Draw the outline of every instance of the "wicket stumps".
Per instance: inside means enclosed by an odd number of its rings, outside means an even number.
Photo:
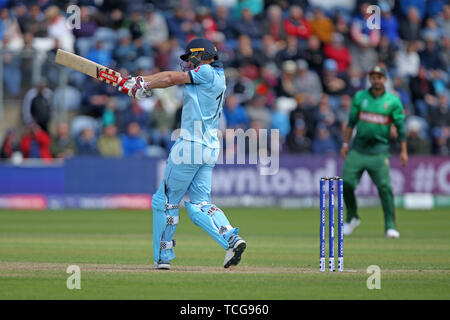
[[[329,271],[335,271],[335,258],[334,254],[335,248],[334,244],[335,234],[334,212],[335,200],[335,182],[337,182],[338,196],[338,271],[343,271],[344,267],[343,244],[343,219],[344,221],[343,212],[343,179],[339,177],[324,177],[320,179],[320,256],[319,269],[321,272],[325,272],[325,247],[326,209],[326,204],[325,185],[328,180],[329,187],[329,208],[328,212],[329,228]]]

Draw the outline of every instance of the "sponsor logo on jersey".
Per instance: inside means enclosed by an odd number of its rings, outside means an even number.
[[[392,117],[379,114],[367,112],[359,112],[359,119],[367,122],[385,125],[387,125],[391,123],[391,118]]]

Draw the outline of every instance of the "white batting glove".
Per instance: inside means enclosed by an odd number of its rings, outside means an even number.
[[[152,93],[150,88],[149,87],[148,83],[144,81],[143,77],[139,76],[135,78],[136,81],[133,87],[128,91],[128,95],[140,100],[146,99],[147,97],[151,96]]]
[[[128,78],[121,78],[118,85],[118,90],[123,93],[128,94],[130,94],[129,93],[136,83],[136,78],[131,76],[128,76]]]

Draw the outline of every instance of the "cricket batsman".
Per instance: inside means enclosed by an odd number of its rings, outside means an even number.
[[[153,218],[153,253],[155,269],[170,269],[171,260],[175,258],[174,250],[175,244],[174,234],[179,221],[179,204],[187,191],[191,200],[185,202],[189,217],[193,222],[204,230],[226,251],[224,263],[225,268],[238,264],[247,244],[238,234],[238,228],[232,226],[221,209],[211,202],[211,188],[212,172],[219,155],[220,147],[217,135],[219,118],[225,98],[226,81],[222,65],[218,60],[217,50],[212,42],[203,38],[197,38],[188,43],[185,53],[180,56],[183,72],[169,71],[161,72],[148,76],[130,77],[118,87],[120,91],[138,99],[143,99],[150,95],[152,89],[165,88],[176,85],[184,85],[182,119],[179,139],[175,143],[170,152],[162,181],[152,200]]]
[[[345,160],[342,175],[344,183],[343,188],[343,196],[347,211],[346,220],[343,231],[346,236],[350,235],[360,223],[355,195],[355,189],[358,184],[363,173],[366,170],[377,188],[384,214],[385,234],[387,238],[399,238],[400,234],[396,229],[394,201],[394,197],[390,179],[389,145],[391,124],[395,125],[401,146],[400,159],[402,166],[406,166],[408,159],[405,132],[403,108],[400,99],[395,95],[385,91],[386,71],[382,68],[377,66],[369,72],[369,78],[371,85],[370,89],[357,91],[353,99],[348,123],[344,137],[344,142],[341,148],[341,155]],[[349,145],[355,126],[357,130],[349,152]]]

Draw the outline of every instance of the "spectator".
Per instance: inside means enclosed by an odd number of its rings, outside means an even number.
[[[430,79],[433,85],[434,90],[436,95],[439,95],[448,92],[446,85],[448,83],[448,79],[446,73],[441,70],[436,69],[438,70],[430,70]]]
[[[162,14],[156,10],[153,4],[149,3],[146,7],[145,14],[146,12],[146,26],[145,30],[144,39],[153,46],[158,46],[163,42],[168,40],[169,36],[169,32],[166,20]]]
[[[271,119],[270,129],[278,129],[279,131],[280,138],[281,142],[284,142],[290,130],[289,116],[284,112],[279,110],[277,104],[273,103],[271,107],[270,115]]]
[[[21,31],[20,26],[16,18],[10,15],[9,11],[6,7],[0,10],[0,22],[2,30],[2,47],[6,48],[10,50],[20,50],[23,46],[23,36]]]
[[[202,34],[202,38],[203,37],[212,41],[215,35],[218,31],[218,28],[209,8],[204,6],[201,6],[197,8],[197,19],[201,27]]]
[[[153,145],[157,145],[162,147],[169,151],[172,144],[171,141],[171,129],[173,125],[173,116],[167,113],[163,106],[162,101],[158,99],[155,104],[151,117],[151,140]]]
[[[425,40],[425,49],[419,53],[420,59],[421,64],[425,66],[426,69],[431,69],[435,70],[444,68],[442,62],[440,58],[440,53],[435,41],[432,37],[427,36]]]
[[[235,32],[238,35],[246,35],[253,39],[257,39],[261,37],[261,26],[258,21],[254,19],[253,13],[248,9],[243,9],[242,12],[242,16],[240,21],[238,21],[234,24]]]
[[[47,32],[49,37],[55,40],[55,43],[65,50],[70,52],[74,52],[74,37],[70,29],[66,27],[66,20],[62,14],[57,6],[51,6],[46,9],[45,13],[47,24]]]
[[[438,127],[433,131],[434,135],[433,146],[433,154],[445,156],[450,154],[450,141],[448,133],[448,130],[444,130]]]
[[[298,41],[295,36],[287,36],[286,46],[278,52],[275,58],[278,68],[281,68],[282,65],[285,61],[290,60],[296,60],[301,58],[301,53],[300,49],[298,45]]]
[[[304,40],[310,37],[312,33],[311,27],[308,21],[304,18],[303,14],[303,10],[300,6],[292,5],[289,10],[289,16],[284,19],[283,23],[287,34]]]
[[[4,51],[3,56],[3,83],[4,81],[8,93],[14,98],[18,97],[20,93],[22,77],[20,70],[20,59],[10,51],[19,50],[24,46],[24,42],[17,19],[10,16],[8,9],[5,8],[0,11],[0,34],[1,44]]]
[[[327,59],[324,63],[324,68],[322,74],[322,81],[323,91],[327,94],[333,97],[336,97],[341,95],[347,93],[348,88],[347,84],[348,80],[346,75],[342,73],[338,73],[338,69],[337,62],[331,59]],[[334,108],[336,104],[332,102]]]
[[[146,21],[143,16],[142,13],[143,7],[142,9],[140,4],[136,4],[132,6],[131,14],[128,19],[125,20],[123,24],[123,28],[128,30],[130,33],[132,41],[133,41],[142,37],[146,32],[147,25]]]
[[[220,32],[224,35],[225,39],[230,39],[235,38],[235,31],[233,27],[234,22],[229,15],[229,8],[224,5],[219,5],[221,6],[217,6],[215,13],[215,19],[218,31]],[[220,51],[219,49],[219,53],[220,55]]]
[[[412,6],[408,9],[407,17],[400,21],[400,35],[403,40],[410,41],[416,41],[421,40],[421,18],[418,11],[416,7]]]
[[[48,88],[45,81],[41,81],[37,88],[31,88],[25,95],[22,106],[22,115],[24,123],[27,124],[33,121],[33,118],[31,110],[31,106],[32,102],[38,95],[42,95],[46,101],[51,101],[53,94],[52,90]],[[36,112],[38,108],[38,98],[35,102],[34,112]],[[48,108],[44,108],[43,112],[49,112],[51,111],[46,109]],[[47,115],[50,117],[50,114]]]
[[[344,44],[344,37],[338,33],[334,33],[332,36],[332,41],[324,46],[324,53],[327,58],[335,60],[337,63],[338,68],[338,72],[346,72],[351,64],[351,56],[350,52]]]
[[[142,157],[146,155],[147,149],[147,143],[141,135],[141,128],[137,122],[130,122],[127,127],[127,134],[123,135],[121,140],[122,144],[123,155],[126,157]]]
[[[233,88],[233,92],[235,93],[238,98],[239,102],[245,104],[252,99],[252,98],[254,94],[255,90],[253,82],[249,78],[246,73],[246,70],[243,68],[239,68],[238,71],[238,76],[235,82],[231,87]]]
[[[58,124],[57,129],[57,133],[53,138],[50,147],[51,152],[54,158],[69,158],[76,154],[76,146],[75,142],[70,135],[68,124],[63,122]]]
[[[135,66],[136,70],[141,69],[151,70],[153,67],[152,47],[149,43],[145,42],[143,37],[139,37],[133,41],[133,45],[135,49],[137,58],[135,62]]]
[[[151,121],[149,113],[147,111],[143,110],[139,103],[137,99],[132,99],[130,107],[123,111],[121,117],[120,116],[121,122],[120,131],[125,133],[128,129],[130,124],[136,122],[139,126],[139,131],[143,130],[146,133],[148,133],[150,129],[150,125]]]
[[[38,124],[32,122],[28,125],[27,130],[21,139],[20,144],[20,149],[22,153],[24,158],[37,158],[48,159],[52,158],[51,151],[50,152],[51,139],[48,133],[41,129]]]
[[[80,26],[72,30],[75,37],[76,38],[75,43],[75,47],[78,53],[83,56],[87,56],[86,55],[92,43],[92,39],[98,27],[96,22],[92,17],[91,11],[90,7],[82,6],[80,9]]]
[[[447,72],[448,75],[450,75],[450,32],[449,34],[443,37],[441,41],[440,50],[440,60],[442,61],[443,69],[443,70]]]
[[[185,11],[181,6],[174,8],[173,13],[167,20],[168,27],[169,29],[170,35],[175,36],[180,42],[183,47],[184,47],[188,40],[188,35],[191,33],[193,26],[192,22],[189,20]]]
[[[422,39],[429,39],[435,42],[437,41],[445,35],[444,30],[441,29],[437,24],[436,20],[432,18],[428,18],[427,20],[426,18],[426,26],[422,31],[422,36],[421,34]]]
[[[114,124],[110,124],[105,126],[103,130],[103,134],[99,137],[97,145],[100,156],[101,155],[104,157],[122,157],[122,145],[120,140],[117,136],[117,129]]]
[[[405,86],[403,79],[399,76],[395,76],[393,80],[393,86],[394,92],[398,95],[400,99],[404,109],[407,115],[411,115],[414,114],[414,108],[413,108],[409,92]]]
[[[110,51],[104,48],[104,46],[103,41],[99,39],[95,43],[95,45],[91,47],[87,53],[87,58],[104,66],[111,66],[112,64],[112,56]]]
[[[251,123],[253,122],[257,122],[259,127],[263,129],[269,129],[271,124],[271,116],[266,104],[266,97],[262,96],[255,95],[251,102],[247,107],[247,112]]]
[[[435,154],[448,154],[448,144],[450,136],[450,112],[449,99],[445,94],[441,94],[438,99],[438,104],[432,105],[427,119],[431,129],[431,135],[433,139],[433,150]]]
[[[124,68],[131,72],[135,71],[135,62],[137,58],[136,50],[132,43],[132,39],[131,35],[129,31],[125,29],[121,29],[118,33],[119,44],[115,49],[113,55],[114,59],[119,66]]]
[[[386,35],[382,35],[381,37],[379,46],[377,48],[378,61],[384,63],[390,70],[394,68],[395,66],[395,58],[397,51],[396,47],[393,43],[389,41],[388,37]]]
[[[428,105],[434,104],[435,98],[435,91],[432,82],[428,79],[427,71],[423,65],[419,69],[418,75],[410,79],[410,90],[415,108],[416,114],[426,119],[428,110]]]
[[[442,29],[444,34],[448,37],[449,34],[450,36],[450,4],[446,4],[443,8],[438,17],[437,18],[436,17],[438,26]]]
[[[417,52],[417,44],[414,42],[409,42],[406,46],[406,51],[402,49],[399,50],[396,55],[395,62],[396,67],[397,71],[397,75],[403,78],[415,77],[418,73],[420,64],[420,58]]]
[[[93,36],[94,36],[96,29],[97,31],[98,26],[96,22],[93,18],[92,16],[91,7],[85,6],[81,6],[80,11],[80,26],[79,28],[75,28],[73,29],[73,33],[77,39],[82,38],[89,38]]]
[[[234,61],[235,55],[235,50],[232,49],[229,45],[225,38],[224,34],[221,32],[217,32],[213,38],[213,42],[217,49],[219,53],[219,58],[225,68],[227,68],[231,67]]]
[[[325,59],[325,56],[321,47],[320,41],[318,37],[313,35],[308,39],[306,51],[303,51],[302,58],[308,62],[310,68],[318,74],[321,75],[323,63]]]
[[[439,128],[445,131],[450,130],[450,108],[447,95],[441,94],[438,99],[437,103],[431,105],[431,107],[428,118],[427,118],[429,123],[432,130]]]
[[[259,50],[254,48],[252,44],[251,38],[245,34],[241,34],[238,39],[238,47],[235,54],[235,57],[233,65],[236,68],[252,65],[250,66],[261,67],[264,63],[264,57],[263,53]]]
[[[344,14],[341,13],[343,12],[337,12],[334,17],[335,23],[335,32],[339,33],[343,35],[345,40],[345,43],[348,44],[351,42],[350,29],[350,24],[347,22],[351,19],[347,19]]]
[[[323,94],[316,109],[316,111],[314,123],[321,124],[325,125],[327,129],[333,138],[338,141],[340,137],[340,132],[339,123],[337,123],[335,112],[331,109],[330,104],[329,95]],[[340,100],[339,98],[338,103],[339,107]]]
[[[48,133],[49,131],[48,125],[51,119],[51,112],[50,97],[51,97],[46,89],[48,89],[45,82],[41,82],[37,89],[36,95],[31,99],[30,104],[30,111],[31,117],[42,129]]]
[[[426,13],[426,0],[399,0],[399,4],[401,11],[401,13],[405,16],[409,14],[410,14],[411,8],[413,8],[420,19],[423,19]]]
[[[262,46],[261,50],[264,58],[264,63],[267,67],[268,64],[272,68],[277,68],[275,62],[276,56],[279,51],[279,43],[276,42],[271,35],[267,34],[262,37]]]
[[[47,26],[45,21],[45,17],[40,8],[38,4],[32,4],[29,6],[29,10],[27,18],[24,22],[23,33],[31,33],[35,37],[43,38],[47,37]]]
[[[225,101],[225,105],[223,109],[224,116],[225,116],[228,128],[235,129],[241,128],[241,129],[245,130],[249,128],[249,118],[247,114],[246,109],[239,103],[238,99],[235,94],[231,94],[227,96]]]
[[[334,31],[334,26],[332,20],[325,15],[323,11],[320,7],[315,7],[313,10],[313,18],[310,22],[311,29],[313,34],[317,35],[321,42],[327,44],[331,42]]]
[[[358,91],[364,88],[365,86],[363,74],[361,70],[356,67],[350,67],[348,74],[349,79],[348,82],[348,88],[347,93],[351,96],[352,96]]]
[[[336,111],[336,120],[339,125],[340,125],[341,131],[343,134],[344,132],[348,122],[351,106],[352,101],[352,97],[349,95],[342,95],[340,99],[339,107]]]
[[[310,103],[306,100],[304,95],[300,94],[295,94],[296,104],[296,108],[291,111],[289,115],[290,126],[294,131],[298,123],[298,121],[302,120],[305,126],[306,130],[306,135],[311,138],[314,134],[314,125],[315,118],[314,109]]]
[[[272,4],[267,9],[267,15],[265,19],[262,24],[263,35],[270,35],[275,42],[278,42],[286,39],[286,32],[284,28],[283,21],[283,14],[282,10],[278,4]]]
[[[115,31],[119,30],[123,26],[124,16],[123,11],[118,8],[114,8],[108,16],[108,19],[107,23],[108,27]]]
[[[19,145],[17,139],[17,135],[15,130],[13,129],[9,129],[6,133],[5,137],[2,144],[0,151],[0,158],[11,158],[14,153],[20,150]]]
[[[116,100],[113,98],[109,98],[102,116],[102,125],[106,127],[107,126],[116,124],[117,115],[116,106]]]
[[[379,1],[379,5],[381,12],[381,34],[386,37],[389,43],[394,44],[399,40],[399,32],[398,34],[399,26],[398,21],[396,17],[391,13],[391,8],[389,3],[387,0]]]
[[[312,143],[312,150],[314,154],[327,155],[335,155],[338,150],[338,146],[336,142],[332,137],[325,124],[319,123],[317,126],[317,133]]]
[[[296,93],[296,89],[294,83],[294,78],[297,71],[297,66],[295,62],[291,60],[283,62],[282,69],[282,73],[280,78],[278,81],[278,85],[276,91],[277,96],[293,97]]]
[[[360,8],[360,14],[355,17],[352,22],[351,25],[350,33],[353,44],[351,48],[351,55],[356,66],[361,69],[367,72],[375,66],[377,58],[375,49],[378,45],[380,41],[380,31],[377,29],[369,29],[367,22],[371,13],[367,9],[370,3],[364,2]]]
[[[425,155],[430,153],[430,145],[429,141],[425,139],[420,136],[421,126],[420,122],[416,121],[411,121],[408,126],[406,135],[407,149],[409,154],[414,155]]]
[[[77,155],[84,156],[94,156],[98,155],[97,142],[95,133],[94,129],[90,127],[85,127],[81,132],[79,136],[77,137],[76,142]]]
[[[305,121],[301,117],[294,121],[294,126],[288,136],[287,139],[288,150],[293,153],[311,153],[311,141],[309,137],[308,139]]]
[[[108,102],[109,98],[108,94],[109,94],[107,85],[93,78],[87,81],[88,82],[82,92],[82,97],[81,112],[86,115],[93,116],[91,117],[97,118],[101,117]]]
[[[297,65],[297,73],[293,81],[297,93],[302,93],[302,94],[310,96],[313,103],[317,103],[322,95],[322,86],[320,80],[318,76],[315,72],[308,69],[308,63],[304,59],[300,59],[296,61]]]

